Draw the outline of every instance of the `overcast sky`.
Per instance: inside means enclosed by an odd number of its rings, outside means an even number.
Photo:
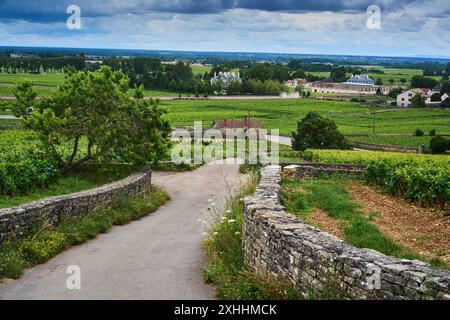
[[[450,0],[237,0],[71,0],[0,0],[0,45],[21,46],[46,46],[67,47],[213,51],[266,52],[403,56],[450,56]],[[81,29],[69,30],[66,24],[69,14],[65,13],[70,4],[78,5],[81,10]],[[370,5],[377,5],[381,10],[381,29],[367,28],[368,15],[367,10]]]

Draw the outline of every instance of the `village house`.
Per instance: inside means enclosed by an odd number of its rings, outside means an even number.
[[[301,78],[294,78],[296,79],[288,80],[285,83],[285,85],[288,87],[292,89],[294,89],[298,87],[299,85],[304,86],[309,82],[305,79]]]
[[[261,123],[259,121],[250,119],[247,117],[244,119],[231,119],[215,120],[213,124],[213,128],[216,129],[220,130],[225,134],[226,130],[229,129],[241,129],[245,131],[249,129],[255,129],[257,133],[262,127]]]
[[[428,105],[439,104],[443,101],[445,101],[448,96],[443,95],[440,102],[432,102],[431,99],[432,95],[439,92],[426,88],[413,88],[402,93],[397,96],[397,106],[400,107],[409,107],[411,106],[413,97],[419,94],[424,98],[425,98],[425,103]]]

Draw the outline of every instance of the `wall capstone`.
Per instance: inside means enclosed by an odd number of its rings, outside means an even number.
[[[149,190],[151,183],[151,169],[143,169],[142,171],[131,175],[124,179],[93,189],[67,195],[52,197],[43,200],[27,203],[13,208],[0,209],[0,244],[9,239],[16,238],[20,238],[28,234],[37,223],[43,220],[50,226],[55,226],[65,219],[82,217],[94,210],[106,206],[123,197],[131,197],[140,195]]]
[[[293,215],[286,212],[280,202],[281,166],[269,166],[262,169],[262,177],[254,195],[246,198],[244,202],[245,211],[244,216],[243,239],[244,256],[247,264],[252,271],[260,275],[289,280],[303,297],[321,297],[326,294],[339,298],[352,299],[435,299],[450,300],[450,272],[433,268],[424,262],[399,259],[386,256],[373,250],[356,248],[329,234],[307,224]]]

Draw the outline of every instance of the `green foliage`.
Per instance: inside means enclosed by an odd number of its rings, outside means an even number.
[[[302,120],[298,122],[297,132],[293,132],[292,146],[294,150],[304,151],[308,148],[325,149],[349,149],[350,145],[346,139],[338,130],[336,125],[332,120],[324,118],[318,112],[309,112]]]
[[[434,102],[441,102],[441,97],[443,96],[439,93],[434,93],[431,97],[431,101]]]
[[[424,108],[426,107],[425,98],[423,98],[421,94],[417,93],[411,100],[411,107],[414,108]]]
[[[436,136],[436,129],[432,129],[429,131],[429,135],[433,137]]]
[[[15,104],[13,109],[15,117],[20,117],[27,118],[32,111],[35,105],[35,100],[37,96],[36,92],[33,88],[33,83],[28,80],[24,80],[19,83],[13,90],[15,96],[17,100]]]
[[[438,81],[432,78],[421,76],[423,75],[415,75],[414,77],[413,75],[411,82],[411,86],[414,88],[427,88],[432,89],[438,85]]]
[[[258,276],[248,271],[245,266],[242,245],[243,202],[242,197],[254,192],[258,180],[257,175],[253,174],[249,183],[243,186],[239,193],[231,198],[227,202],[227,210],[224,216],[213,228],[212,233],[205,245],[208,257],[208,261],[204,273],[206,281],[214,284],[218,295],[221,299],[240,300],[265,300],[294,299],[298,297],[290,284],[286,282]]]
[[[400,88],[396,88],[392,89],[389,93],[389,97],[392,98],[396,99],[398,95],[402,93],[403,90]]]
[[[345,82],[347,79],[347,70],[344,68],[346,67],[340,67],[332,70],[330,74],[330,79],[334,81],[332,82]]]
[[[428,206],[445,205],[450,199],[450,172],[447,167],[438,167],[431,163],[424,163],[419,166],[414,161],[397,162],[385,160],[370,162],[367,171],[367,179],[368,181],[379,185],[390,194],[398,194],[409,200],[418,202],[422,205]]]
[[[71,246],[80,244],[93,238],[99,233],[103,233],[110,229],[113,225],[121,225],[140,218],[153,212],[170,198],[168,194],[162,190],[157,188],[152,188],[148,193],[141,197],[136,198],[122,199],[112,206],[92,212],[85,217],[78,219],[69,219],[53,229],[49,229],[42,223],[36,227],[36,232],[28,237],[14,242],[6,242],[0,246],[0,278],[9,278],[16,279],[20,277],[25,269],[44,262]]]
[[[153,100],[143,100],[142,87],[135,89],[131,96],[128,94],[129,80],[122,72],[113,72],[109,67],[102,67],[99,72],[94,73],[84,72],[69,72],[64,82],[51,95],[43,97],[37,104],[37,108],[25,122],[28,127],[38,132],[47,152],[59,162],[64,172],[73,169],[85,162],[94,160],[98,162],[128,162],[138,164],[145,164],[156,163],[168,152],[168,144],[167,139],[171,129],[168,122],[160,119],[164,111],[158,107],[158,102]],[[16,90],[16,95],[20,102],[27,95],[29,87],[20,83]],[[69,153],[61,152],[60,145],[71,143],[72,147]],[[80,144],[83,139],[88,142],[84,145]]]
[[[449,150],[450,150],[450,139],[445,138],[441,136],[435,136],[431,139],[430,144],[430,149],[432,153],[437,154],[444,153]]]
[[[15,195],[26,192],[34,187],[41,188],[46,186],[57,178],[59,174],[57,163],[55,160],[45,154],[36,150],[36,151],[21,155],[21,157],[0,158],[0,194]]]
[[[424,136],[424,134],[423,130],[422,130],[418,128],[418,129],[415,130],[415,135],[416,137],[420,137]]]

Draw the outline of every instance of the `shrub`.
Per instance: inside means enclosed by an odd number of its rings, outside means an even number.
[[[432,138],[430,142],[430,148],[431,152],[435,154],[444,153],[448,150],[450,150],[450,139],[447,139],[441,136],[436,136]]]
[[[34,187],[41,188],[45,187],[51,182],[59,176],[58,164],[55,160],[39,152],[35,151],[22,155],[18,158],[13,158],[0,160],[0,194],[13,195],[27,192]]]
[[[436,129],[433,129],[429,131],[429,135],[433,137],[434,136],[436,135]]]
[[[350,144],[344,136],[338,131],[337,126],[334,121],[325,118],[316,112],[309,112],[302,120],[298,122],[297,131],[292,133],[293,138],[292,141],[292,146],[294,150],[303,151],[308,148],[321,149],[350,149]]]
[[[415,134],[415,136],[420,137],[424,136],[424,134],[423,130],[419,129],[416,129]]]

